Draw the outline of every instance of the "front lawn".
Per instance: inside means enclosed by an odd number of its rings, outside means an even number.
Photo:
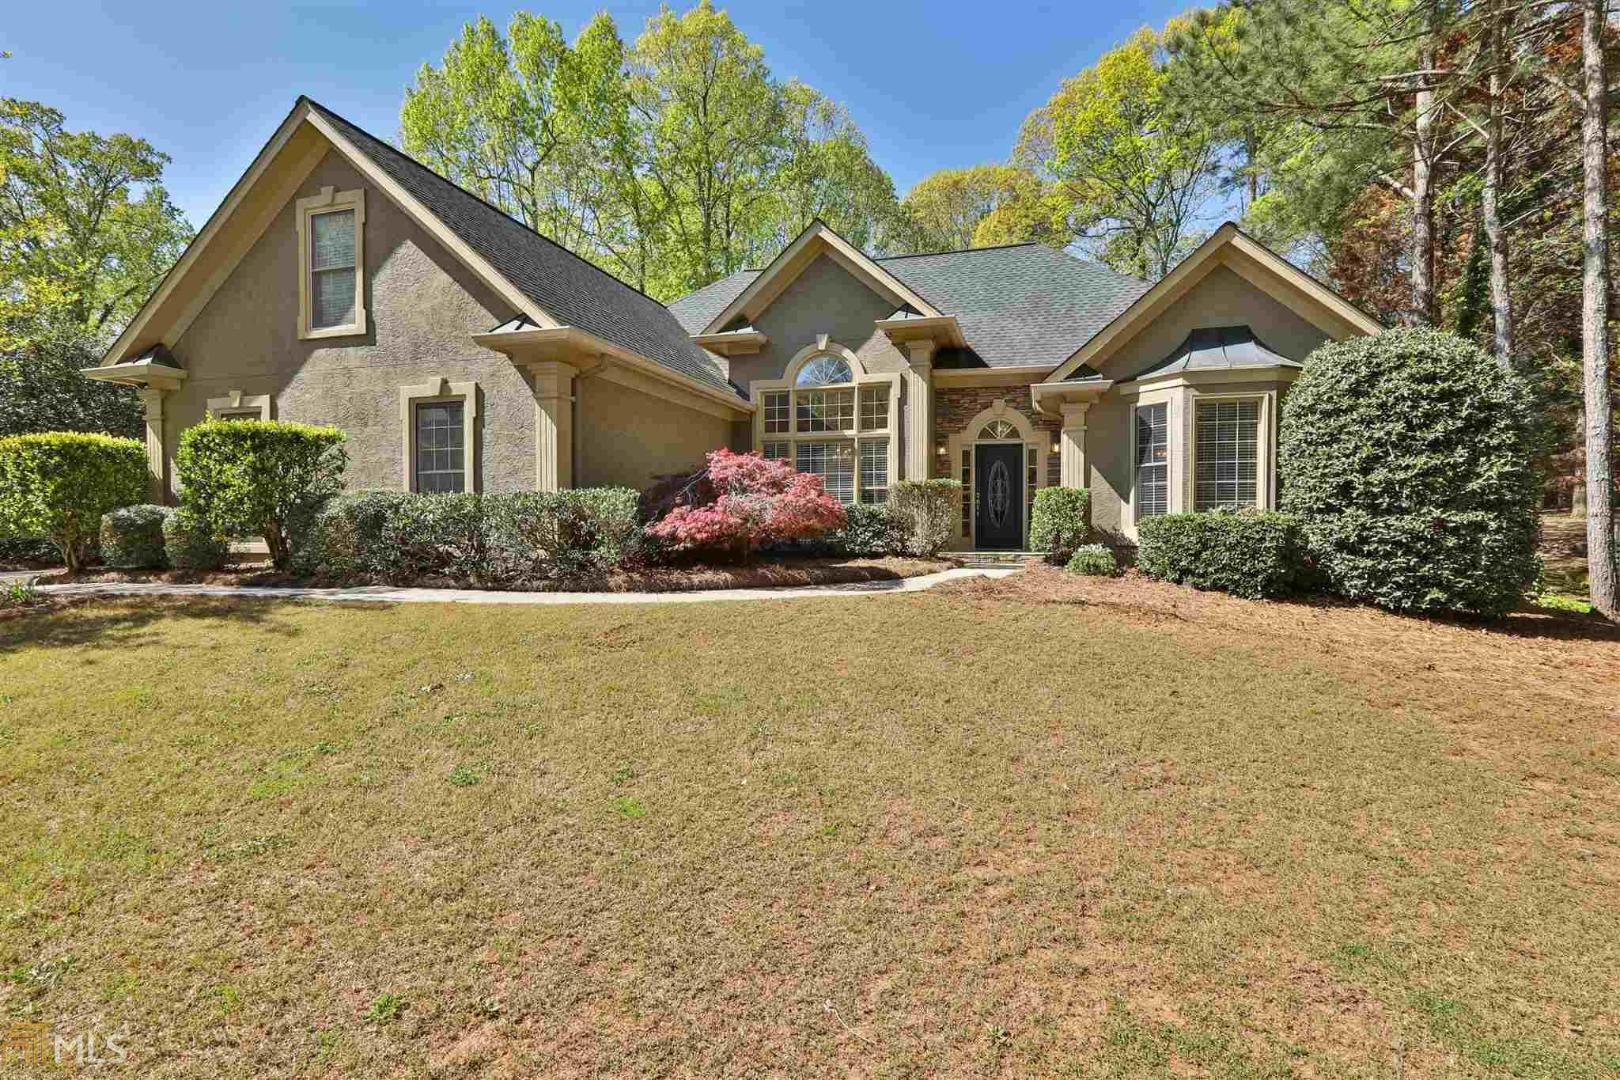
[[[1620,640],[1585,619],[1521,615],[1505,631],[1404,620],[1359,609],[1253,604],[1130,579],[1081,579],[1040,572],[910,596],[697,606],[541,608],[106,603],[0,619],[0,1012],[68,1032],[126,1030],[130,1076],[569,1076],[1601,1077],[1620,1065]]]

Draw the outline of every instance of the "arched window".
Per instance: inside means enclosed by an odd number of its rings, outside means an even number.
[[[753,384],[760,395],[760,449],[767,458],[787,459],[800,471],[820,475],[827,491],[843,502],[880,503],[886,501],[895,453],[895,397],[898,391],[898,376],[867,374],[851,353],[822,346],[793,368],[791,364],[781,380]]]
[[[998,419],[992,421],[984,426],[979,436],[981,440],[1003,441],[1008,440],[1018,440],[1020,436],[1016,426],[1006,419]]]
[[[854,382],[854,376],[848,362],[838,357],[824,355],[815,357],[805,363],[798,374],[794,384],[799,387],[821,387]]]

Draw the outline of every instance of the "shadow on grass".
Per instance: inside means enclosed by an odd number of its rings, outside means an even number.
[[[288,602],[265,599],[173,598],[86,597],[51,601],[33,607],[0,609],[0,657],[30,645],[55,648],[97,643],[125,647],[142,645],[158,637],[152,623],[176,620],[227,620],[235,624],[245,624],[290,637],[295,631],[276,622],[272,616]]]

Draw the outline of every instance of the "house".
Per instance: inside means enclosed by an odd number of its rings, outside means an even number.
[[[1097,528],[1127,544],[1144,515],[1228,505],[1273,505],[1278,403],[1306,355],[1321,342],[1379,330],[1371,318],[1228,223],[1153,286],[1035,244],[884,258],[868,257],[818,221],[762,269],[735,273],[665,306],[556,245],[315,102],[303,97],[90,377],[139,387],[146,409],[149,461],[158,494],[173,497],[175,451],[183,429],[207,417],[249,416],[337,425],[348,433],[350,487],[435,492],[646,486],[656,477],[694,468],[714,448],[754,449],[819,475],[846,502],[881,502],[897,478],[958,477],[965,486],[959,548],[1023,548],[1035,488],[1056,484],[1090,487]]]

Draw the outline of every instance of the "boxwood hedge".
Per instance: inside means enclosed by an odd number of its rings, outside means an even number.
[[[109,567],[124,568],[158,568],[166,565],[163,525],[169,509],[161,505],[139,504],[115,509],[102,516],[100,530],[100,550],[103,563]]]
[[[1061,563],[1088,540],[1090,529],[1090,492],[1087,488],[1067,487],[1044,487],[1036,490],[1031,515],[1030,544],[1033,549],[1048,552],[1051,561]]]
[[[1288,514],[1247,509],[1151,516],[1139,522],[1137,568],[1151,577],[1254,599],[1276,597],[1299,590],[1306,581],[1306,564],[1301,533],[1297,521]]]
[[[1534,435],[1527,392],[1521,381],[1481,350],[1450,334],[1424,329],[1404,329],[1327,345],[1313,353],[1287,396],[1280,429],[1279,466],[1283,508],[1299,517],[1312,557],[1334,592],[1401,612],[1459,611],[1492,616],[1514,609],[1539,575],[1539,560],[1535,554],[1540,486],[1533,463]]]

